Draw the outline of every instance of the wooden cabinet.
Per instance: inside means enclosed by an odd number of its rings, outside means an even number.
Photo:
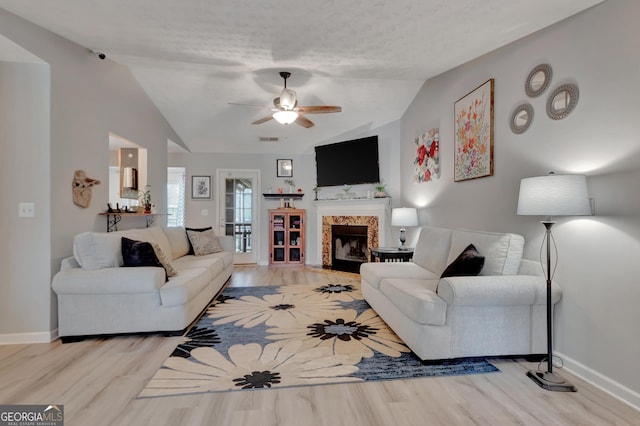
[[[305,263],[305,210],[301,209],[274,209],[269,211],[270,232],[269,241],[269,264],[275,266],[298,265]]]

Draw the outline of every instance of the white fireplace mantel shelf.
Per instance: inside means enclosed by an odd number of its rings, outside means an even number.
[[[380,198],[363,198],[341,199],[321,199],[312,201],[318,208],[322,208],[326,206],[339,205],[337,206],[350,205],[369,205],[367,204],[391,206],[391,197],[382,197]]]

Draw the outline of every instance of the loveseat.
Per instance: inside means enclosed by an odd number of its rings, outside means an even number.
[[[233,273],[233,237],[213,236],[212,242],[221,244],[218,252],[204,255],[188,254],[193,250],[185,228],[163,228],[155,226],[148,228],[106,233],[86,232],[77,235],[74,239],[73,250],[74,256],[63,259],[60,271],[54,276],[52,287],[57,296],[58,306],[58,334],[64,342],[76,340],[78,336],[146,332],[160,332],[179,333],[192,323],[221,289]],[[122,250],[123,241],[130,243],[146,242],[152,244],[162,262],[157,266],[125,267]],[[211,230],[197,236],[213,235]]]
[[[546,280],[539,262],[523,259],[524,237],[508,233],[494,233],[466,230],[453,230],[424,225],[420,230],[412,262],[396,263],[363,263],[360,270],[362,291],[367,302],[410,348],[423,360],[433,360],[479,356],[522,355],[538,355],[546,353]],[[440,278],[443,273],[471,244],[485,260],[479,275],[451,276]],[[552,301],[554,305],[560,300],[561,292],[559,285],[552,283]]]

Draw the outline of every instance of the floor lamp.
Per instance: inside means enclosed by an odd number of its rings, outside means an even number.
[[[401,244],[398,248],[398,250],[409,250],[405,245],[406,239],[406,226],[417,226],[418,224],[417,212],[416,208],[407,208],[404,207],[400,208],[392,208],[392,217],[391,221],[393,226],[401,226],[399,239]]]
[[[585,175],[556,175],[552,172],[548,175],[521,179],[517,215],[525,215],[544,216],[545,218],[541,223],[545,226],[546,252],[546,273],[547,343],[547,370],[543,372],[536,370],[528,371],[527,375],[541,387],[550,391],[577,392],[575,387],[553,371],[552,330],[552,290],[551,251],[551,229],[554,223],[551,219],[552,216],[591,215],[590,202],[588,196]]]

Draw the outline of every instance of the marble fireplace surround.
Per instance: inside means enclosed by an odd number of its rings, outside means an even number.
[[[332,248],[331,233],[331,225],[364,225],[368,227],[367,247],[384,247],[386,243],[386,231],[390,225],[390,212],[391,198],[374,198],[372,199],[332,200],[323,200],[315,201],[317,220],[316,240],[320,246],[317,252],[318,256],[314,264],[325,266],[331,266],[331,252]]]

